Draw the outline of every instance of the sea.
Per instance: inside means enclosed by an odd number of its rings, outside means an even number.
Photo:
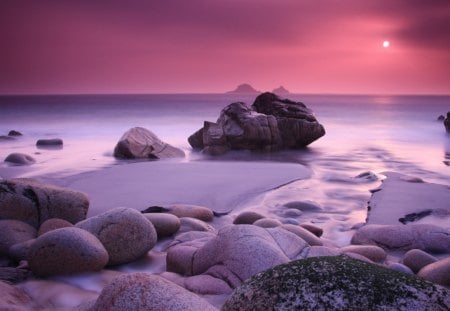
[[[37,162],[30,166],[16,166],[0,161],[0,178],[52,176],[53,180],[118,165],[130,165],[133,161],[116,160],[113,156],[113,148],[124,132],[133,127],[140,126],[149,129],[164,141],[185,151],[186,157],[176,161],[202,163],[217,163],[238,162],[248,166],[255,162],[294,163],[307,167],[312,173],[307,183],[291,183],[288,190],[280,184],[277,194],[272,194],[272,200],[282,197],[292,196],[291,200],[306,200],[316,203],[326,209],[347,212],[337,213],[334,220],[342,222],[340,230],[344,231],[358,222],[364,221],[371,189],[379,187],[384,172],[393,171],[420,178],[428,182],[450,185],[450,137],[438,117],[450,111],[450,96],[408,96],[301,94],[290,94],[285,97],[301,102],[314,111],[316,118],[325,127],[326,135],[303,149],[269,153],[251,152],[231,152],[221,156],[209,156],[191,149],[187,141],[188,137],[202,126],[204,121],[216,121],[222,109],[232,102],[241,101],[251,105],[256,95],[226,94],[125,94],[121,95],[70,95],[0,96],[0,135],[7,135],[10,130],[20,131],[24,135],[13,140],[0,140],[0,160],[14,152],[26,153],[34,157]],[[36,141],[43,138],[61,138],[65,142],[62,148],[38,149]],[[328,222],[326,217],[317,217],[309,220],[314,223]]]

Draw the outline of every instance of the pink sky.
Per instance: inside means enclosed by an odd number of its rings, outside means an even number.
[[[70,93],[139,93],[222,92],[233,89],[240,83],[249,83],[259,90],[271,90],[281,84],[294,93],[377,93],[392,94],[419,93],[450,94],[450,1],[446,0],[237,0],[166,0],[162,1],[126,0],[6,0],[0,2],[0,94]],[[383,40],[389,40],[392,45],[386,49],[382,47]]]

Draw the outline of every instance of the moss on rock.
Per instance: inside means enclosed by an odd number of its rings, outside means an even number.
[[[310,310],[448,310],[450,306],[449,290],[412,276],[343,256],[334,257],[318,257],[295,261],[280,265],[257,274],[235,289],[231,296],[224,305],[222,310],[291,310],[295,309]]]

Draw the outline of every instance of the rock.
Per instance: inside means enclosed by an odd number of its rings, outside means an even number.
[[[308,248],[308,251],[306,255],[307,258],[314,257],[332,256],[336,256],[341,255],[341,251],[339,249],[335,248],[328,247],[324,246],[312,246]]]
[[[295,209],[299,210],[303,212],[320,212],[323,210],[321,206],[317,203],[312,201],[307,200],[305,201],[295,201],[284,204],[283,206],[289,209]]]
[[[285,217],[300,217],[303,213],[302,211],[295,209],[287,209],[281,213]]]
[[[450,134],[450,111],[446,113],[448,114],[447,115],[444,121],[444,126],[448,134],[449,132]]]
[[[441,227],[427,224],[411,224],[409,225],[367,225],[358,229],[353,236],[351,242],[352,244],[375,245],[391,250],[404,250],[419,249],[432,252],[449,253],[450,251],[450,229],[446,229]]]
[[[259,94],[260,92],[253,88],[250,84],[246,83],[245,83],[238,85],[235,90],[227,92],[229,94]]]
[[[222,308],[223,311],[236,310],[378,310],[448,310],[450,306],[450,293],[447,289],[421,280],[413,276],[394,271],[375,265],[340,256],[338,257],[325,257],[311,258],[290,262],[267,270],[252,277],[235,290]]]
[[[445,286],[450,286],[450,257],[439,260],[433,263],[427,265],[420,270],[417,275],[422,278],[428,281]]]
[[[439,260],[435,257],[419,249],[412,249],[404,254],[403,259],[403,264],[410,268],[414,273],[416,273],[425,266],[435,262]]]
[[[92,234],[84,230],[74,227],[69,228],[63,228],[54,230],[40,236],[36,240],[30,247],[28,255],[28,261],[30,269],[35,275],[43,277],[55,275],[61,275],[79,273],[83,272],[98,271],[104,268],[108,261],[108,254],[106,250],[99,240]]]
[[[444,121],[445,120],[445,116],[443,115],[439,115],[437,119],[437,121]]]
[[[389,263],[387,266],[389,269],[404,273],[413,275],[414,273],[409,267],[403,264],[399,263]]]
[[[274,94],[267,92],[258,96],[251,107],[241,102],[236,102],[229,105],[222,110],[216,123],[205,121],[204,127],[190,136],[188,140],[193,148],[203,148],[204,152],[212,154],[219,154],[231,150],[261,150],[266,151],[305,147],[325,134],[323,126],[318,123],[311,110],[301,103],[283,99]]]
[[[130,273],[117,277],[108,285],[103,289],[94,306],[91,311],[102,310],[120,311],[125,310],[169,310],[180,311],[191,310],[196,311],[200,310],[204,311],[213,310],[217,310],[205,300],[177,285],[159,276],[140,272],[142,273]]]
[[[279,220],[275,219],[267,218],[262,218],[264,219],[260,219],[254,222],[253,225],[258,226],[264,228],[272,228],[277,227],[282,225],[282,224]]]
[[[323,242],[319,238],[309,231],[300,226],[296,225],[285,224],[280,227],[295,234],[301,238],[305,241],[311,246],[322,246]]]
[[[20,132],[15,130],[10,130],[8,134],[8,136],[22,136],[24,135]]]
[[[0,220],[0,255],[9,255],[9,249],[12,245],[36,238],[37,232],[35,228],[26,223],[20,221],[14,220]]]
[[[144,213],[143,216],[147,218],[154,226],[157,233],[158,239],[164,237],[172,236],[174,234],[180,229],[180,219],[176,216],[171,214],[161,213]]]
[[[226,280],[229,278],[235,278],[240,282],[259,272],[278,264],[284,263],[297,256],[307,245],[305,241],[293,234],[279,227],[266,229],[251,225],[229,225],[220,229],[217,235],[194,253],[191,261],[193,274],[196,275],[205,273]]]
[[[0,219],[16,219],[27,223],[37,228],[46,220],[52,218],[59,218],[74,223],[85,219],[89,206],[89,200],[85,194],[79,192],[42,183],[32,179],[11,179],[9,180],[0,180]]]
[[[252,224],[256,221],[260,219],[264,218],[264,216],[256,212],[250,211],[246,211],[241,213],[234,219],[233,224]]]
[[[36,162],[34,158],[26,154],[20,153],[11,153],[6,157],[4,161],[10,163],[17,165],[30,165],[35,163]]]
[[[129,208],[123,208],[119,207],[77,223],[76,227],[86,230],[95,235],[105,247],[109,255],[109,260],[108,265],[116,265],[131,262],[145,255],[151,249],[155,246],[157,239],[157,234],[155,229],[151,222],[144,216],[136,210]]]
[[[54,146],[61,147],[63,144],[63,140],[59,138],[54,138],[56,139],[40,139],[36,142],[36,146],[41,147],[49,147]]]
[[[146,213],[154,213],[165,212],[176,216],[180,218],[183,217],[189,217],[198,219],[204,221],[208,222],[213,220],[214,214],[212,210],[206,207],[194,205],[184,204],[176,204],[166,207],[159,207],[155,206],[147,208],[147,209],[141,212]]]
[[[350,252],[353,253],[359,254],[375,262],[383,262],[386,258],[387,255],[385,251],[380,247],[373,245],[350,245],[340,248],[341,252],[346,253]]]
[[[215,232],[216,230],[215,228],[200,220],[195,218],[187,217],[181,217],[180,220],[180,228],[179,232],[182,233],[192,231],[204,231]]]
[[[4,135],[0,135],[0,141],[11,141],[15,140],[15,137]]]
[[[323,233],[323,229],[319,227],[315,226],[311,224],[305,223],[300,224],[301,227],[309,231],[318,237],[321,237]]]
[[[202,295],[227,295],[231,294],[232,290],[226,282],[218,278],[213,277],[209,275],[198,275],[196,276],[192,276],[185,279],[184,283],[184,287],[188,290],[195,293]]]
[[[33,238],[13,245],[10,247],[8,252],[10,257],[16,261],[17,262],[19,262],[23,260],[27,260],[30,247],[35,241],[35,239]]]
[[[62,228],[67,227],[71,227],[74,225],[73,224],[65,220],[57,218],[50,218],[52,219],[48,219],[41,224],[38,231],[38,236],[53,230]]]
[[[287,89],[282,86],[279,87],[274,89],[272,92],[273,93],[277,95],[287,95],[291,94]]]
[[[168,144],[162,141],[152,132],[142,127],[136,127],[130,129],[121,137],[114,150],[114,155],[116,158],[127,159],[158,159],[165,158],[184,157],[185,155],[183,151]]]
[[[357,253],[348,252],[344,254],[343,255],[356,260],[362,261],[367,263],[374,264],[374,262],[368,258],[362,255]]]
[[[8,284],[4,282],[0,281],[0,310],[5,311],[12,311],[19,310],[17,311],[27,310],[31,310],[31,301],[30,297],[26,293],[26,292],[18,287]],[[26,308],[30,306],[30,309]]]

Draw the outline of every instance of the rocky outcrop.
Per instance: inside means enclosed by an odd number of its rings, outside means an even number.
[[[450,229],[444,228],[429,224],[416,224],[412,225],[367,225],[360,228],[356,231],[351,240],[352,244],[378,245],[379,246],[389,250],[407,250],[418,249],[431,252],[450,253]]]
[[[193,310],[212,311],[217,310],[205,300],[177,285],[159,276],[140,272],[142,273],[130,273],[117,277],[108,285],[103,289],[95,304],[91,310],[93,311],[102,310],[120,311],[125,310],[163,310],[186,311]]]
[[[35,242],[30,247],[28,253],[28,260],[31,271],[36,275],[43,276],[61,275],[101,270],[108,263],[108,254],[101,242],[95,236],[88,232],[78,228],[73,227],[69,228],[63,228],[54,230],[44,234],[37,238]]]
[[[243,95],[252,94],[259,94],[260,92],[253,88],[250,84],[244,83],[239,85],[238,85],[235,90],[227,92],[229,94],[239,94]]]
[[[121,208],[119,207],[85,220],[76,224],[77,227],[88,231],[97,237],[105,247],[109,255],[109,265],[116,265],[131,262],[145,255],[151,249],[155,246],[157,239],[157,234],[153,225],[148,219],[136,210],[129,208]]]
[[[19,165],[30,165],[35,163],[36,162],[34,158],[31,156],[26,154],[20,153],[11,153],[6,157],[4,161],[12,164]]]
[[[225,311],[234,310],[375,310],[448,310],[450,306],[450,293],[447,289],[421,280],[413,276],[345,257],[321,257],[295,261],[278,266],[258,274],[248,280],[235,290],[221,309]]]
[[[210,154],[220,154],[230,150],[258,150],[267,151],[305,147],[325,134],[324,127],[317,121],[312,112],[302,103],[292,101],[288,99],[283,99],[272,93],[267,92],[258,96],[251,107],[242,102],[234,102],[223,109],[216,123],[205,121],[203,128],[190,136],[188,140],[192,147],[196,149],[201,149]]]
[[[447,132],[448,133],[450,133],[450,112],[447,112],[447,116],[444,121],[444,125]]]
[[[42,183],[32,179],[10,179],[10,180],[0,180],[0,219],[13,219],[25,222],[37,228],[46,220],[52,218],[58,218],[63,219],[71,223],[75,223],[85,219],[89,206],[89,201],[86,195],[83,193]]]
[[[135,127],[124,133],[117,144],[114,150],[114,157],[122,159],[158,159],[165,158],[184,157],[185,155],[183,151],[162,141],[152,132],[142,127]]]

